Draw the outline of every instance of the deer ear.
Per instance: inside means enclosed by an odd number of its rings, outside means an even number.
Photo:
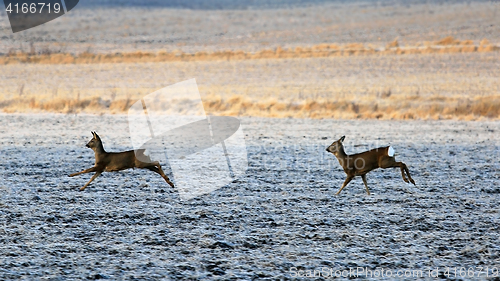
[[[343,142],[345,138],[345,136],[342,136],[340,139],[341,142]]]

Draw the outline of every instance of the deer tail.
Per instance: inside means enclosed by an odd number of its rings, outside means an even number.
[[[149,156],[144,154],[146,149],[138,149],[135,151],[136,157],[136,158],[143,162],[148,162],[146,163],[152,162]]]
[[[389,145],[387,152],[388,156],[390,157],[394,157],[395,153],[395,150],[390,146]]]

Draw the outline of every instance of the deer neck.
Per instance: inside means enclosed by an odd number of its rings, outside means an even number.
[[[339,161],[339,164],[340,162],[341,166],[344,166],[344,162],[345,163],[347,162],[345,161],[347,158],[348,157],[347,154],[346,154],[343,146],[341,146],[338,151],[334,153],[334,154]]]
[[[96,159],[99,158],[100,155],[104,155],[108,153],[104,150],[102,143],[100,143],[92,150],[94,150]]]

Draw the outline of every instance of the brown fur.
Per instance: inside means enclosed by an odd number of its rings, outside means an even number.
[[[104,171],[111,172],[132,168],[139,168],[148,169],[161,175],[173,189],[174,185],[164,173],[159,162],[144,162],[140,161],[136,158],[135,151],[115,152],[111,152],[109,153],[104,150],[100,137],[94,132],[92,132],[93,138],[88,142],[86,146],[92,149],[95,153],[95,163],[94,167],[85,170],[77,173],[70,174],[69,176],[71,177],[85,173],[96,172],[92,177],[80,190],[84,190],[88,185]],[[138,153],[143,154],[144,150],[138,150]]]
[[[382,168],[384,169],[394,167],[400,167],[403,180],[408,183],[410,182],[415,185],[414,181],[411,177],[408,169],[405,163],[401,162],[396,162],[395,157],[388,156],[389,147],[381,147],[364,152],[351,155],[347,155],[344,150],[343,143],[345,135],[338,140],[332,143],[326,150],[335,155],[347,176],[347,177],[342,186],[336,194],[337,196],[347,184],[356,176],[361,176],[368,195],[370,195],[366,179],[366,174],[371,171],[378,168]]]

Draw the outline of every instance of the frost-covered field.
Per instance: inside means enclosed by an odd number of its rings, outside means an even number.
[[[99,133],[108,152],[131,149],[125,116],[60,115],[44,114],[0,115],[0,279],[79,279],[90,278],[133,279],[284,279],[291,278],[301,270],[345,270],[360,267],[376,270],[416,269],[424,271],[438,267],[442,274],[445,267],[474,267],[476,277],[481,267],[500,268],[500,217],[499,213],[500,191],[500,145],[499,140],[500,122],[416,121],[358,121],[242,118],[246,138],[249,166],[245,176],[211,193],[185,202],[157,175],[149,171],[133,170],[102,174],[83,193],[77,190],[90,178],[89,174],[71,178],[66,175],[93,166],[93,152],[84,147],[93,129]],[[334,157],[325,151],[326,145],[346,134],[346,152],[351,153],[389,144],[395,148],[398,160],[407,164],[418,186],[405,184],[397,169],[377,170],[367,175],[372,195],[367,197],[360,177],[353,180],[338,197],[333,195],[346,177]]]

